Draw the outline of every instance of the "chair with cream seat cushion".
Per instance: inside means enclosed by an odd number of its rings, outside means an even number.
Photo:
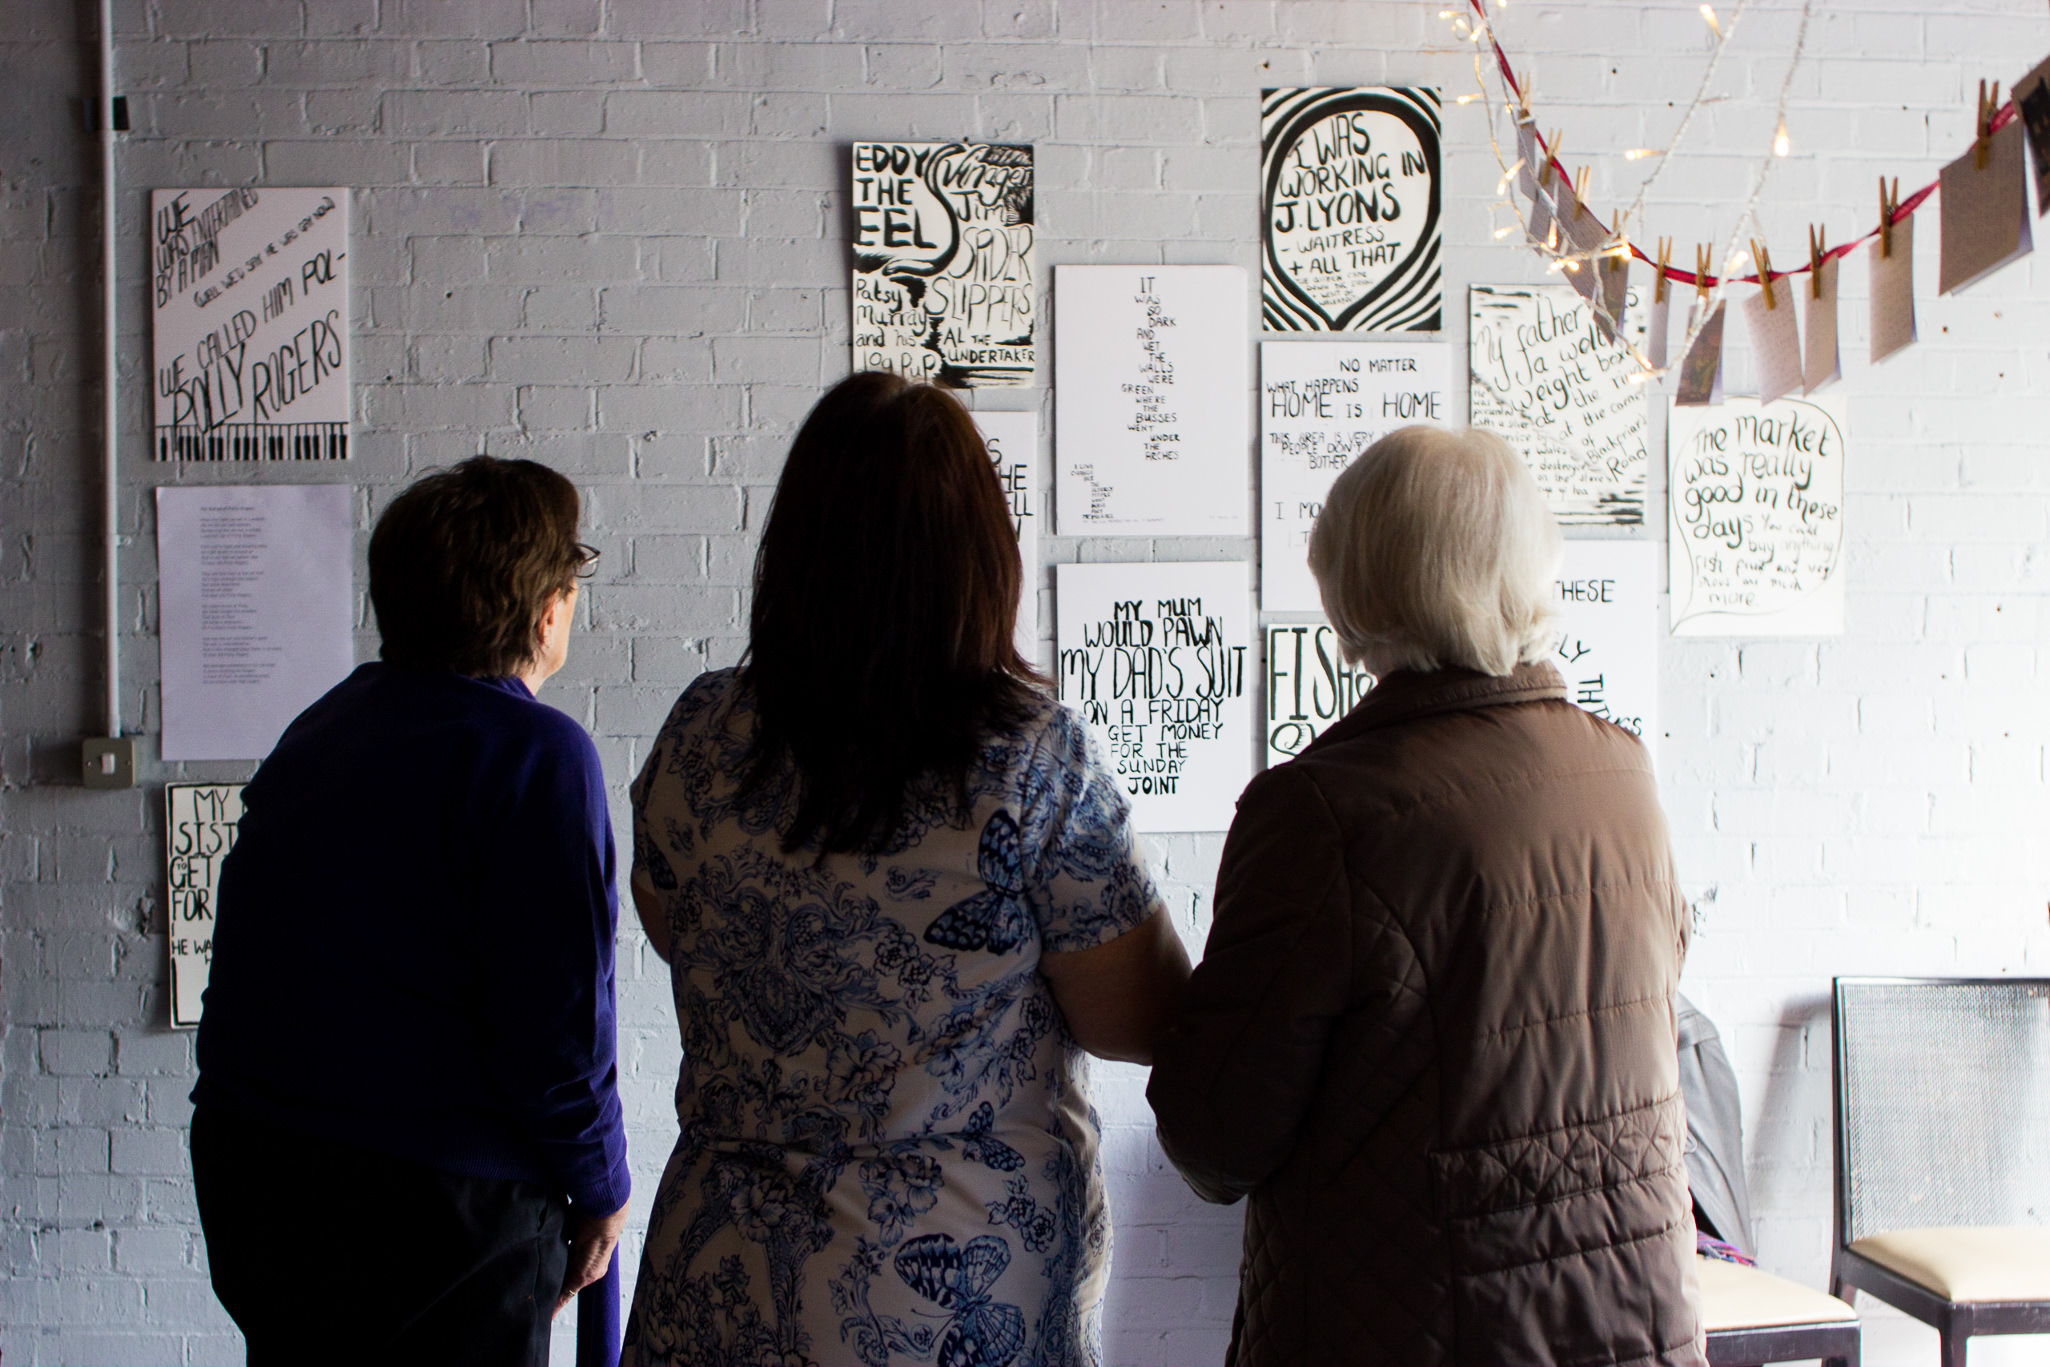
[[[1711,1367],[1747,1367],[1754,1364],[1820,1358],[1827,1367],[1860,1367],[1861,1324],[1854,1309],[1831,1295],[1754,1268],[1702,1256],[1698,1261],[1702,1317]]]
[[[1839,978],[1834,991],[1836,1248],[1831,1291],[1847,1302],[1864,1290],[1939,1330],[1943,1367],[1965,1367],[1968,1340],[1977,1335],[2050,1334],[2050,1230],[2038,1222],[2050,1217],[2050,979],[1867,979]]]

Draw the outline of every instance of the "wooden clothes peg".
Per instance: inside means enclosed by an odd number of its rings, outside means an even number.
[[[1810,280],[1811,298],[1818,300],[1822,299],[1822,273],[1827,255],[1826,230],[1820,230],[1811,224],[1808,229],[1811,279]]]
[[[1777,305],[1773,283],[1773,278],[1768,251],[1755,237],[1751,242],[1751,251],[1758,268],[1757,277],[1763,292],[1768,311],[1775,309]]]
[[[1574,186],[1575,203],[1574,216],[1576,221],[1584,211],[1585,205],[1586,191],[1591,175],[1591,167],[1583,166],[1575,173]]]
[[[1992,82],[1989,91],[1989,83],[1982,78],[1978,83],[1976,134],[1974,149],[1974,170],[1984,170],[1988,164],[1992,121],[1999,108],[1999,82]]]
[[[1538,169],[1538,184],[1541,190],[1549,190],[1554,167],[1557,160],[1562,130],[1555,129],[1541,149],[1540,165]]]
[[[1699,303],[1705,304],[1711,292],[1710,276],[1711,246],[1706,244],[1698,244],[1696,248],[1696,262],[1695,281]]]
[[[1665,301],[1667,278],[1672,242],[1670,238],[1661,237],[1658,241],[1658,251],[1654,287],[1654,303],[1661,303]]]
[[[1880,220],[1880,249],[1882,258],[1891,258],[1893,244],[1892,231],[1899,203],[1898,177],[1893,178],[1890,191],[1886,176],[1879,177]]]

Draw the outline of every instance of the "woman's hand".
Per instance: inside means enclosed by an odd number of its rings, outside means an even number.
[[[553,1313],[558,1314],[571,1303],[582,1289],[598,1281],[605,1275],[626,1222],[627,1207],[623,1206],[616,1211],[603,1217],[571,1216],[569,1222],[570,1248],[561,1291]]]

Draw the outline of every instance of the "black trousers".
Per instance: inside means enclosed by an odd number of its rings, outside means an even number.
[[[455,1176],[373,1151],[282,1130],[204,1105],[192,1119],[191,1149],[198,1206],[216,1295],[247,1338],[249,1367],[303,1367],[308,1364],[432,1364],[436,1367],[546,1367],[552,1314],[566,1266],[565,1202],[534,1183]]]

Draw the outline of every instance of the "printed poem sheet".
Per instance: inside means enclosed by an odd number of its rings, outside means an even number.
[[[351,488],[345,485],[271,485],[157,488],[160,580],[164,760],[259,759],[267,755],[289,722],[352,669]]]

